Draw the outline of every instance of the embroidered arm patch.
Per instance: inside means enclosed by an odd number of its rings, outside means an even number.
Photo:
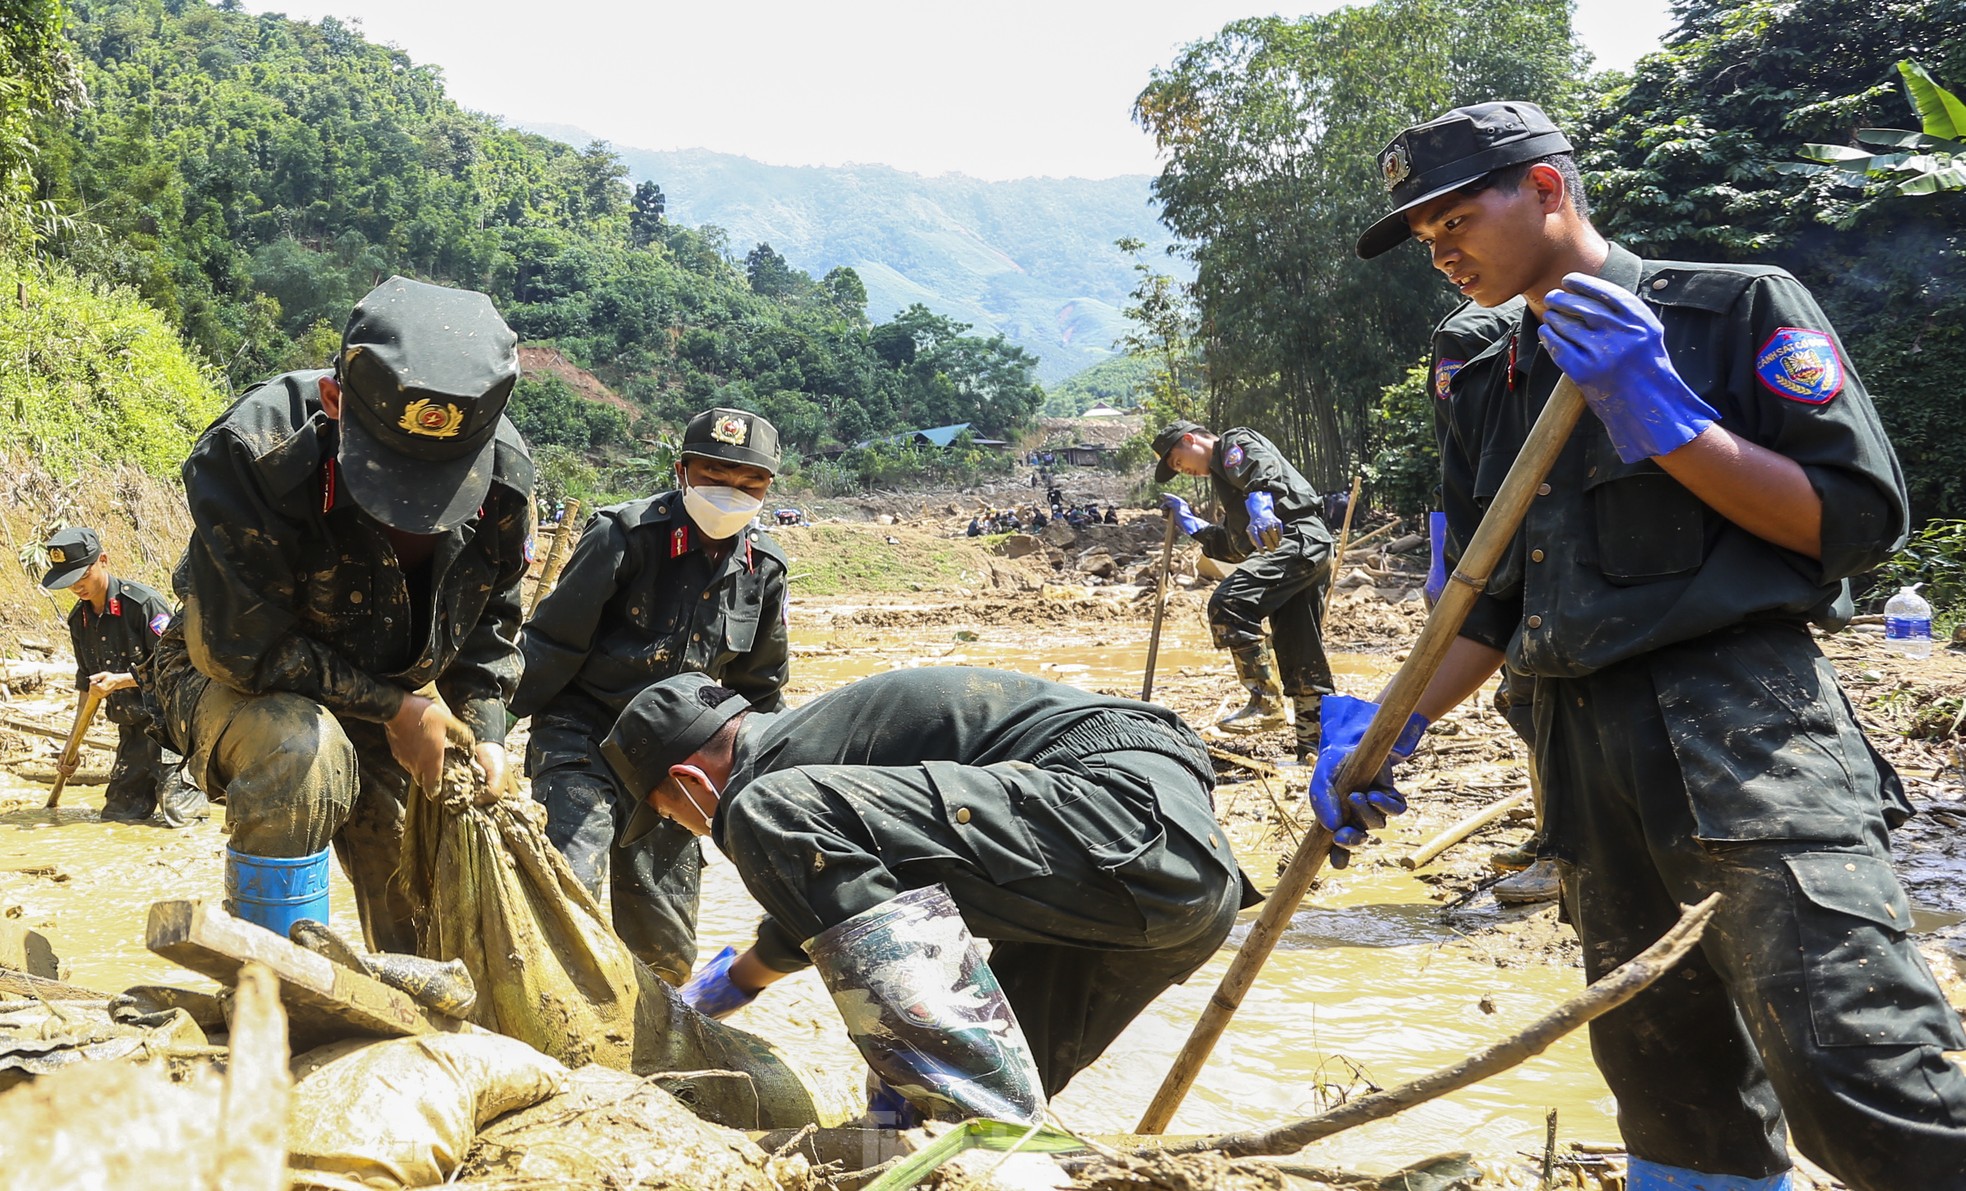
[[[1756,354],[1755,373],[1766,388],[1783,397],[1806,404],[1819,405],[1829,402],[1844,386],[1844,368],[1834,345],[1825,333],[1809,329],[1785,327],[1776,331]]]
[[[1451,396],[1451,384],[1454,377],[1465,365],[1465,361],[1444,359],[1437,362],[1434,374],[1434,394],[1437,399],[1446,400]]]

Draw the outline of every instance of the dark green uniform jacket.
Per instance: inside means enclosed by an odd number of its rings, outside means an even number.
[[[1323,502],[1313,488],[1266,437],[1250,429],[1237,427],[1220,434],[1210,461],[1210,480],[1214,498],[1223,508],[1224,523],[1202,529],[1193,536],[1207,557],[1236,564],[1257,551],[1247,535],[1249,519],[1244,499],[1254,491],[1272,494],[1276,516],[1283,522],[1283,540],[1276,550],[1322,558],[1329,554],[1334,537],[1319,515]]]
[[[1822,500],[1822,560],[1786,551],[1722,519],[1652,461],[1623,464],[1597,418],[1583,417],[1460,634],[1509,652],[1511,665],[1531,675],[1574,678],[1645,652],[1751,620],[1806,622],[1830,616],[1845,580],[1883,562],[1904,539],[1907,514],[1901,472],[1869,398],[1825,317],[1802,285],[1780,268],[1645,261],[1614,245],[1601,277],[1642,295],[1663,324],[1667,349],[1681,378],[1719,413],[1724,428],[1800,463]],[[1443,498],[1454,542],[1468,542],[1560,374],[1539,344],[1534,314],[1523,306],[1513,326],[1495,326],[1495,313],[1464,307],[1444,322],[1439,343],[1471,347],[1464,360],[1440,354],[1433,365],[1443,472]],[[1498,333],[1479,346],[1483,321]]]
[[[1132,750],[1170,757],[1194,773],[1199,793],[1194,798],[1162,797],[1158,807],[1163,823],[1204,846],[1242,885],[1244,906],[1258,900],[1223,839],[1205,792],[1213,787],[1213,767],[1201,742],[1176,714],[1160,706],[1096,694],[1010,672],[968,667],[892,671],[863,679],[780,714],[751,716],[741,724],[727,794],[765,775],[805,766],[926,767],[931,781],[943,789],[950,822],[995,881],[1044,876],[1042,852],[1009,787],[1000,782],[963,782],[960,769],[1019,761],[1042,769],[1099,753]],[[806,962],[799,943],[768,918],[760,927],[759,947],[767,962],[787,971]],[[1124,823],[1079,823],[1073,833],[1094,848],[1138,836],[1137,826]],[[884,852],[903,857],[947,846],[930,839],[917,844],[890,838],[881,840]],[[727,852],[725,802],[712,826],[712,840]]]
[[[747,527],[723,557],[713,557],[684,511],[679,493],[672,491],[600,510],[590,519],[555,589],[540,603],[520,635],[526,670],[512,709],[517,716],[530,716],[555,703],[582,715],[599,739],[635,694],[662,678],[685,672],[705,672],[761,710],[777,710],[788,674],[789,647],[786,626],[786,562],[771,535]]]
[[[140,582],[110,577],[103,613],[98,614],[88,600],[78,600],[67,619],[77,663],[77,691],[86,690],[92,674],[103,672],[135,674],[147,668],[156,642],[173,620],[169,604],[160,592]],[[150,719],[143,692],[136,687],[109,693],[102,702],[104,716],[117,724],[146,724]]]
[[[508,419],[498,425],[494,477],[480,514],[445,534],[425,567],[405,574],[381,525],[361,511],[340,489],[335,460],[338,426],[321,409],[317,383],[330,372],[285,373],[247,392],[200,436],[182,470],[196,529],[175,579],[183,603],[182,634],[192,662],[201,674],[244,693],[289,692],[317,701],[339,718],[384,722],[398,710],[405,694],[433,681],[447,705],[484,742],[504,742],[505,704],[519,681],[519,582],[525,571],[533,466],[524,443]]]

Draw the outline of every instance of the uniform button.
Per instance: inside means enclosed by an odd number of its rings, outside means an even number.
[[[349,601],[354,604],[359,604],[363,602],[363,593],[359,591],[352,591],[349,595]]]
[[[666,506],[662,506],[658,505],[656,511],[659,515],[660,514],[666,513]]]
[[[1587,468],[1586,475],[1587,477],[1593,477],[1597,474],[1598,470],[1597,466],[1594,465]]]
[[[826,866],[826,860],[823,853],[816,853],[813,859],[812,868],[815,873],[823,872]]]
[[[1540,628],[1543,622],[1542,618],[1538,615],[1532,615],[1527,618],[1527,626],[1532,629]]]
[[[1218,847],[1219,843],[1217,836],[1212,833],[1208,837],[1208,842],[1211,848]]]
[[[1545,554],[1540,548],[1532,551],[1530,556],[1532,561],[1540,563],[1545,559]]]
[[[693,633],[691,637],[692,641],[700,641],[701,637],[701,633]]]
[[[1550,494],[1551,490],[1551,486],[1547,483],[1541,483],[1537,489],[1537,495],[1542,496],[1546,496]]]
[[[971,812],[967,807],[957,809],[954,816],[957,823],[962,824],[967,824],[971,819]]]
[[[1669,283],[1669,278],[1662,277],[1652,281],[1652,288],[1655,290],[1661,290],[1667,287]]]
[[[705,591],[700,598],[706,600],[710,598],[712,593],[709,591]]]

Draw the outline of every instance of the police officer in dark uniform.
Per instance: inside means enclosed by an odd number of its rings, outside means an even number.
[[[1218,726],[1231,731],[1262,731],[1282,724],[1282,707],[1271,697],[1281,671],[1281,690],[1294,700],[1297,758],[1306,760],[1316,749],[1322,697],[1335,690],[1321,635],[1324,601],[1334,547],[1332,534],[1318,514],[1322,503],[1318,494],[1267,438],[1248,428],[1233,428],[1218,436],[1194,422],[1174,421],[1155,435],[1156,483],[1165,483],[1177,474],[1209,478],[1216,502],[1225,510],[1225,525],[1205,523],[1179,496],[1164,493],[1162,500],[1182,530],[1195,538],[1208,558],[1242,565],[1218,586],[1208,602],[1208,619],[1215,645],[1229,650],[1250,700]],[[1264,620],[1269,620],[1275,655],[1264,635]]]
[[[694,836],[664,821],[633,847],[615,847],[616,836],[637,800],[625,794],[597,751],[624,706],[649,683],[686,671],[708,674],[761,711],[781,708],[790,655],[786,626],[786,561],[772,537],[752,525],[780,462],[777,432],[770,422],[748,411],[718,408],[699,413],[686,427],[677,471],[680,488],[598,511],[590,520],[555,589],[536,608],[519,639],[527,666],[512,711],[533,718],[527,762],[534,797],[548,809],[547,833],[596,897],[609,885],[614,928],[640,959],[675,985],[687,978],[693,964],[702,857]]]
[[[182,758],[162,745],[150,729],[152,714],[140,688],[137,673],[147,666],[157,640],[173,620],[164,595],[147,585],[109,574],[109,557],[92,528],[72,527],[57,532],[43,545],[51,566],[41,582],[46,590],[72,589],[77,601],[67,620],[77,664],[77,691],[103,691],[102,713],[118,727],[118,749],[105,793],[102,819],[142,823],[161,807],[166,825],[177,828],[191,824],[203,802],[202,795],[182,782]]]
[[[1593,980],[1649,944],[1687,904],[1718,890],[1724,899],[1700,949],[1660,983],[1591,1025],[1594,1056],[1617,1098],[1634,1191],[1786,1188],[1787,1139],[1854,1189],[1966,1187],[1966,1076],[1943,1056],[1966,1039],[1908,936],[1911,909],[1890,864],[1886,831],[1910,812],[1894,774],[1867,743],[1808,625],[1833,616],[1843,581],[1885,560],[1907,532],[1903,480],[1869,398],[1823,313],[1795,279],[1775,267],[1645,261],[1606,241],[1593,229],[1568,141],[1533,104],[1490,102],[1405,130],[1380,157],[1394,208],[1359,240],[1367,258],[1414,236],[1463,295],[1490,308],[1520,295],[1528,308],[1466,358],[1433,361],[1450,540],[1467,542],[1540,407],[1566,373],[1590,404],[1419,707],[1436,718],[1478,687],[1503,661],[1533,679],[1534,738],[1547,804],[1545,850],[1558,857],[1565,905]],[[1321,819],[1347,840],[1360,836],[1360,797],[1329,789],[1330,770],[1356,742],[1328,734],[1311,791]]]
[[[519,581],[526,568],[533,468],[526,446],[503,412],[519,371],[516,338],[484,295],[393,277],[365,296],[350,317],[333,370],[286,373],[250,390],[201,435],[183,469],[195,531],[175,578],[183,613],[157,647],[158,690],[168,727],[201,785],[228,793],[227,881],[236,912],[280,932],[297,916],[326,920],[327,846],[332,842],[351,883],[371,949],[413,952],[416,940],[405,901],[388,886],[398,863],[405,800],[411,781],[435,788],[447,743],[469,743],[492,791],[506,791],[506,703],[518,681]]]
[[[708,1013],[729,1013],[777,978],[815,962],[874,1071],[928,1114],[1012,1111],[1028,1120],[1044,1103],[1015,1075],[1019,1055],[963,1051],[980,1020],[1000,1039],[1007,1012],[964,1001],[963,989],[1000,990],[1027,1038],[1044,1095],[1058,1092],[1167,986],[1184,980],[1217,950],[1240,908],[1258,900],[1212,815],[1213,769],[1201,740],[1167,709],[1006,672],[955,666],[894,671],[863,679],[782,714],[746,714],[748,704],[697,675],[666,679],[635,698],[602,748],[626,787],[647,795],[630,834],[660,813],[714,840],[767,912],[751,950],[698,973],[684,995]],[[910,968],[917,951],[967,945],[963,924],[993,944],[988,966]]]

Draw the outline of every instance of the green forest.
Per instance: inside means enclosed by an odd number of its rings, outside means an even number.
[[[196,0],[73,0],[65,5],[14,0],[7,6],[43,24],[62,20],[66,38],[41,45],[50,87],[35,106],[26,209],[41,253],[85,277],[133,291],[170,321],[232,391],[284,369],[322,366],[356,297],[395,271],[488,292],[524,340],[552,345],[634,404],[634,418],[583,401],[549,378],[528,380],[514,399],[513,419],[543,447],[553,476],[556,451],[592,453],[641,473],[649,449],[696,410],[721,403],[770,416],[794,458],[915,427],[967,422],[998,436],[1027,422],[1043,397],[1027,353],[916,306],[879,325],[869,324],[864,285],[845,268],[816,279],[791,267],[766,243],[739,249],[716,227],[685,228],[667,219],[659,185],[627,186],[624,164],[603,144],[576,149],[463,110],[446,98],[440,71],[365,39],[332,17],[313,25]]]

